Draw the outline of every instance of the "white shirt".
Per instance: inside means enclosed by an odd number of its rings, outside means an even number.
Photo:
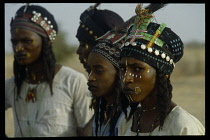
[[[186,111],[179,106],[175,106],[165,119],[164,124],[162,130],[159,131],[159,126],[154,129],[151,133],[139,133],[139,136],[159,135],[204,135],[205,133],[205,129],[198,119],[196,118]],[[123,116],[119,123],[119,131],[118,135],[121,136],[135,136],[138,134],[135,132],[131,131],[132,121],[132,117],[126,124],[125,116]]]
[[[62,66],[60,70],[56,74],[53,81],[53,96],[51,96],[49,85],[45,82],[38,84],[30,84],[24,81],[22,84],[20,98],[16,101],[14,106],[14,88],[16,92],[14,80],[14,76],[9,79],[5,81],[5,110],[10,107],[12,107],[14,116],[15,133],[15,137],[22,137],[20,130],[22,131],[23,137],[60,137],[77,136],[76,129],[78,127],[84,127],[89,121],[93,115],[94,112],[91,110],[89,108],[91,102],[91,98],[87,96],[87,92],[89,92],[87,86],[87,81],[84,75],[72,69],[65,66]],[[38,99],[34,104],[31,99],[28,103],[25,100],[27,93],[29,87],[34,87],[37,86],[37,98]],[[17,124],[19,120],[19,125]]]

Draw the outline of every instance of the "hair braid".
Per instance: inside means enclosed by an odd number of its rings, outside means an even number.
[[[158,70],[156,70],[157,72],[157,78],[156,82],[158,93],[157,92],[157,97],[158,105],[160,109],[160,116],[159,121],[160,119],[160,125],[159,130],[161,130],[163,126],[164,122],[165,119],[169,111],[170,107],[171,100],[172,96],[172,86],[170,82],[170,77],[166,78],[165,75],[165,74]]]
[[[52,86],[53,80],[55,73],[55,66],[56,60],[54,54],[52,50],[52,46],[50,45],[48,45],[48,39],[41,36],[42,37],[42,41],[43,47],[42,46],[41,56],[40,56],[43,62],[43,66],[44,74],[46,75],[46,79],[49,84],[51,92],[51,95],[53,95]],[[20,97],[20,93],[22,82],[25,80],[26,76],[26,66],[24,65],[19,65],[16,59],[17,58],[14,58],[13,67],[13,71],[15,78],[15,84],[17,87],[17,93],[18,97]]]

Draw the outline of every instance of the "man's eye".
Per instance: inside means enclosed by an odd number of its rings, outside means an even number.
[[[135,72],[139,72],[143,70],[145,68],[139,67],[135,67],[134,70]]]
[[[96,71],[95,69],[96,73],[102,73],[104,71],[101,69],[96,69]]]
[[[122,72],[126,71],[126,68],[125,67],[120,67],[120,71],[124,71]]]
[[[34,41],[32,40],[22,40],[23,43],[30,44]]]

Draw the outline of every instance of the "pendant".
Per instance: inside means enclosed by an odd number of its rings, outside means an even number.
[[[28,102],[32,99],[33,104],[35,101],[36,103],[36,87],[32,88],[30,88],[29,86],[28,91],[25,101]]]

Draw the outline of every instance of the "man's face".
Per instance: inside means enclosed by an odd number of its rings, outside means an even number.
[[[115,84],[115,79],[117,72],[117,71],[113,65],[107,60],[97,53],[91,52],[88,58],[88,68],[90,72],[89,75],[88,82],[89,90],[92,92],[93,96],[97,96],[97,97],[109,95],[113,89]]]
[[[81,41],[79,42],[79,47],[76,52],[79,56],[80,63],[82,63],[84,68],[87,70],[87,63],[88,57],[93,47],[93,45],[91,45],[85,42]]]
[[[136,103],[141,102],[149,97],[149,95],[153,92],[155,88],[156,78],[156,70],[151,66],[144,62],[131,57],[123,57],[120,62],[120,66],[121,72],[120,70],[121,76],[121,80],[123,87],[123,91],[130,101],[131,102]]]
[[[40,57],[42,46],[42,38],[36,33],[26,29],[15,28],[17,29],[12,30],[11,35],[11,40],[14,53],[15,58],[20,65],[25,65],[30,64],[34,62]]]

